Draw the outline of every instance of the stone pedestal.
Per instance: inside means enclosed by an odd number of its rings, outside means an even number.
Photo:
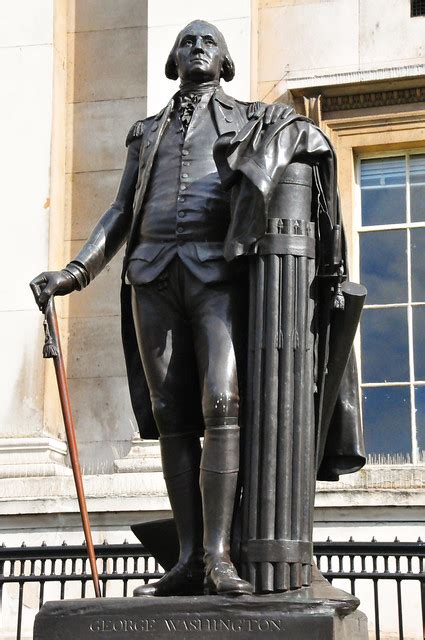
[[[66,466],[67,445],[64,441],[49,436],[33,437],[0,438],[0,478],[42,477],[51,476],[64,476],[73,474],[71,469]]]
[[[63,601],[46,603],[36,617],[33,640],[105,640],[112,637],[116,640],[125,640],[144,637],[159,640],[174,638],[185,640],[190,638],[207,639],[215,637],[221,640],[265,638],[271,640],[368,640],[366,615],[356,610],[359,600],[345,592],[335,589],[323,580],[296,592],[258,596],[244,596],[236,598],[216,596],[153,598],[119,598]]]
[[[114,460],[114,471],[117,473],[142,472],[157,472],[162,474],[161,458],[160,453],[159,444],[157,440],[142,440],[136,432],[132,439],[130,452],[125,457]]]

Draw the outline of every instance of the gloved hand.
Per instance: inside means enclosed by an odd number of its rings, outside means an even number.
[[[276,122],[280,118],[284,118],[295,112],[292,106],[282,103],[266,104],[259,102],[254,102],[249,105],[247,114],[249,119],[260,119],[264,114],[264,126],[267,126]]]
[[[282,103],[275,103],[266,106],[264,118],[264,125],[266,126],[274,123],[280,118],[284,118],[294,112],[293,107]]]
[[[66,269],[59,271],[55,271],[43,272],[40,274],[30,282],[30,286],[39,309],[44,312],[49,298],[53,295],[65,295],[70,293],[75,290],[79,289],[78,280]]]

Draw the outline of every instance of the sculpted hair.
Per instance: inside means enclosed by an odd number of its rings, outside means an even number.
[[[187,32],[192,25],[200,22],[211,27],[215,35],[216,35],[218,44],[223,54],[223,59],[220,77],[224,79],[227,82],[233,80],[235,73],[235,66],[228,49],[227,44],[222,34],[214,25],[200,20],[196,20],[185,26],[179,33],[167,60],[165,67],[165,73],[166,77],[172,80],[178,79],[178,73],[176,59],[176,55],[179,44],[182,38]]]

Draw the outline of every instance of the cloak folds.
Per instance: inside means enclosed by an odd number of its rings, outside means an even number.
[[[214,146],[214,156],[224,188],[232,189],[231,219],[224,249],[226,259],[231,260],[238,256],[256,252],[257,243],[266,233],[268,208],[275,189],[288,166],[294,162],[312,165],[314,178],[314,207],[312,219],[316,224],[316,263],[317,301],[316,370],[317,390],[315,401],[316,459],[317,479],[322,480],[338,480],[340,474],[355,472],[365,464],[365,459],[356,362],[351,346],[366,290],[360,285],[346,283],[342,286],[346,310],[335,309],[335,294],[342,295],[341,284],[347,278],[346,251],[337,186],[335,153],[330,142],[320,129],[305,117],[293,113],[263,129],[263,117],[249,123],[236,135],[226,134],[220,137]],[[346,355],[341,365],[342,351]]]

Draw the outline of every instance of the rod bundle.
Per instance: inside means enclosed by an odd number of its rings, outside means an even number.
[[[266,593],[298,588],[311,583],[313,505],[315,480],[314,384],[314,319],[315,233],[314,224],[306,220],[269,217],[268,231],[260,241],[250,268],[250,314],[248,374],[248,410],[245,447],[246,480],[244,485],[242,535],[242,573],[254,586],[256,592]]]

